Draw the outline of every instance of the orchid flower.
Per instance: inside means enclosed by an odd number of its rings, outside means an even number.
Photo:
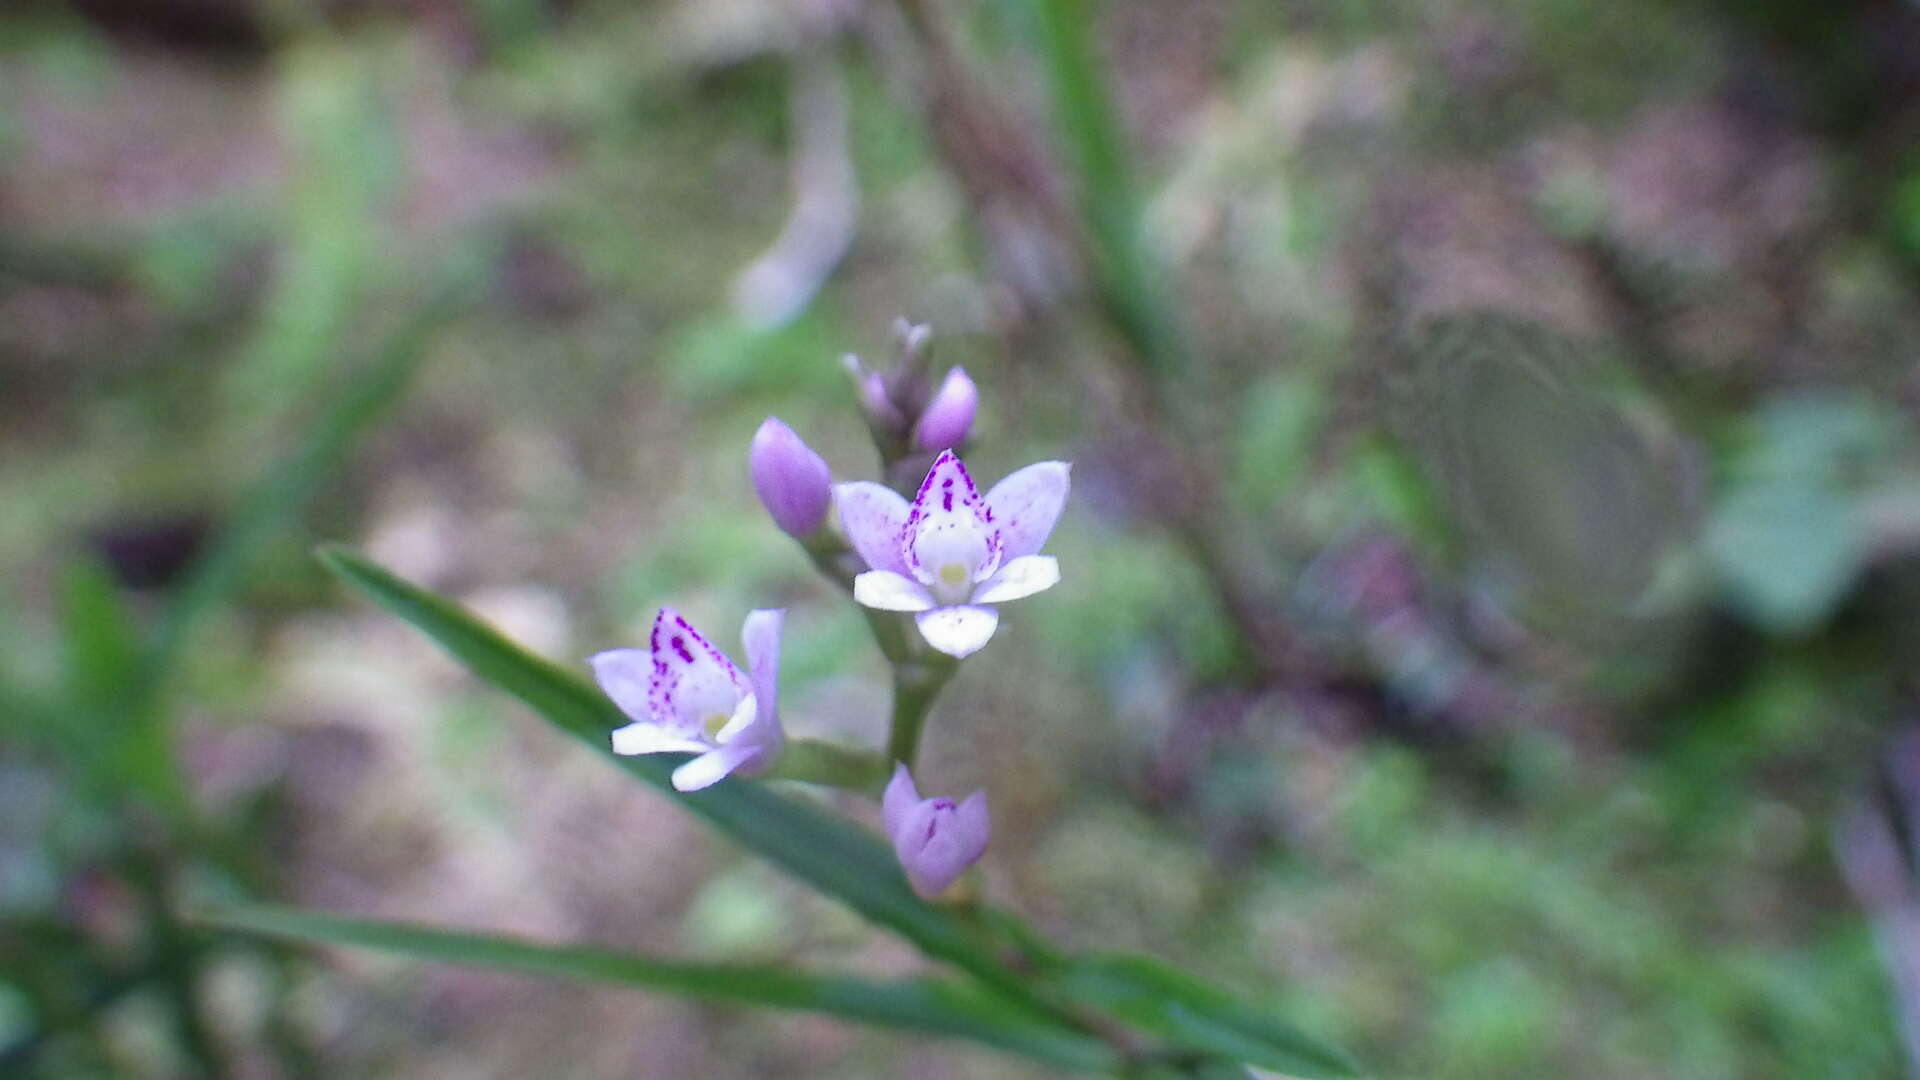
[[[1056,524],[1068,493],[1070,465],[1055,461],[1033,464],[1005,477],[982,498],[959,457],[949,450],[939,455],[911,504],[889,488],[868,481],[836,485],[835,500],[848,541],[871,568],[854,579],[854,598],[861,604],[878,609],[915,613],[920,632],[934,649],[963,658],[985,645],[997,627],[998,613],[992,605],[1040,592],[1060,580],[1056,559],[1038,553]]]
[[[883,796],[883,824],[912,887],[924,899],[931,899],[944,891],[983,855],[990,839],[990,821],[985,793],[978,790],[958,804],[947,798],[921,799],[907,766],[898,764]]]
[[[750,674],[744,678],[734,664],[677,612],[662,607],[653,623],[649,650],[623,649],[601,652],[589,660],[599,685],[633,722],[612,732],[612,750],[623,755],[675,752],[699,755],[673,771],[673,787],[684,792],[704,789],[736,771],[749,776],[771,768],[785,743],[777,707],[777,680],[783,610],[756,610],[747,615],[742,632]]]

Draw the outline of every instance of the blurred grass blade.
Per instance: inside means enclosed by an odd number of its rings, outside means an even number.
[[[1189,363],[1183,334],[1173,310],[1163,299],[1157,264],[1142,232],[1142,222],[1116,109],[1100,73],[1091,36],[1095,22],[1086,0],[1041,0],[1039,24],[1043,59],[1055,104],[1057,131],[1067,147],[1082,214],[1093,249],[1098,290],[1108,313],[1140,359],[1162,379],[1180,374]]]
[[[1070,959],[1049,984],[1062,998],[1098,1010],[1183,1048],[1304,1078],[1360,1076],[1359,1068],[1349,1056],[1308,1036],[1283,1021],[1249,1005],[1234,996],[1146,957],[1126,954],[1091,954]]]
[[[376,949],[425,960],[537,975],[608,982],[712,1002],[820,1013],[870,1025],[971,1040],[1066,1070],[1099,1071],[1113,1068],[1116,1056],[1103,1042],[1062,1029],[1054,1022],[1006,999],[963,984],[933,979],[879,981],[843,976],[814,975],[767,965],[718,965],[662,960],[592,947],[542,945],[506,937],[353,919],[261,904],[197,915],[195,921],[217,928],[297,942]]]
[[[761,783],[730,780],[695,794],[674,791],[669,778],[681,755],[614,756],[607,733],[626,722],[611,702],[572,673],[524,651],[447,600],[420,589],[347,550],[327,548],[318,556],[336,574],[430,637],[480,677],[524,702],[549,722],[677,800],[729,836],[815,888],[846,903],[863,917],[897,932],[930,955],[949,962],[1021,1001],[1038,1002],[1024,980],[1002,967],[984,934],[948,911],[928,905],[913,894],[889,849],[870,834],[802,801],[782,796]]]
[[[99,702],[123,693],[138,673],[141,651],[137,631],[122,602],[110,572],[96,560],[83,557],[72,562],[61,572],[60,603],[64,641],[64,669],[69,699]]]
[[[300,444],[244,497],[228,521],[176,590],[160,624],[151,657],[154,675],[164,677],[194,624],[243,585],[245,573],[270,546],[282,539],[291,520],[351,453],[359,438],[395,404],[404,392],[431,337],[456,306],[455,290],[451,288],[424,304],[390,340],[379,357],[322,416]]]
[[[49,728],[40,734],[59,746],[87,779],[104,787],[135,791],[176,810],[185,805],[186,795],[162,724],[137,625],[122,601],[117,584],[106,567],[92,558],[81,558],[68,565],[61,575],[59,598],[64,651],[63,666],[65,680],[59,713],[47,717]]]

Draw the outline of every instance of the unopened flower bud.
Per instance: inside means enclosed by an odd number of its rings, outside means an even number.
[[[897,438],[906,435],[906,419],[893,400],[884,373],[870,369],[854,354],[846,354],[841,361],[852,379],[860,409],[874,432]]]
[[[941,385],[920,416],[914,432],[914,443],[920,450],[931,452],[959,448],[966,440],[978,408],[978,390],[964,369],[956,366],[949,371]]]
[[[990,839],[990,822],[985,793],[977,791],[958,804],[947,798],[921,799],[907,767],[898,764],[883,797],[883,822],[911,886],[923,899],[931,899],[948,889],[984,852]]]
[[[759,428],[751,443],[749,461],[752,483],[759,498],[779,528],[795,538],[803,538],[817,531],[824,523],[831,503],[831,472],[825,460],[815,452],[789,427],[777,418],[769,417]]]

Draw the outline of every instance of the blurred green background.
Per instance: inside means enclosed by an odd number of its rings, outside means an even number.
[[[233,896],[712,958],[911,971],[914,954],[746,858],[463,676],[404,627],[340,594],[308,556],[320,539],[349,541],[562,663],[637,641],[662,603],[720,629],[751,607],[789,606],[785,715],[794,731],[878,740],[886,682],[859,616],[766,520],[744,478],[748,436],[776,412],[852,479],[874,468],[838,356],[885,357],[895,316],[928,322],[983,389],[971,463],[984,481],[1043,457],[1076,461],[1057,589],[1016,606],[935,713],[921,786],[994,799],[989,894],[1069,943],[1143,948],[1280,1006],[1392,1077],[1790,1078],[1912,1076],[1920,1021],[1920,436],[1920,9],[1904,0],[1595,0],[1047,2],[1040,0],[22,0],[0,12],[0,1074],[31,1076],[1036,1077],[989,1052],[645,996],[224,940],[179,922],[181,906]],[[1114,110],[1077,80],[1058,20],[1080,17]]]

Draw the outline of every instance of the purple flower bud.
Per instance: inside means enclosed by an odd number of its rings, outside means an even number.
[[[974,383],[961,367],[956,366],[949,371],[938,390],[922,413],[915,429],[914,442],[919,449],[930,452],[959,448],[965,441],[978,409],[978,393]]]
[[[804,538],[819,529],[825,521],[831,500],[831,472],[825,460],[811,449],[793,430],[777,418],[769,417],[759,428],[751,443],[749,459],[751,479],[757,494],[780,529],[796,538]]]
[[[854,355],[848,354],[843,357],[843,365],[853,379],[860,408],[873,430],[898,437],[906,432],[906,420],[893,400],[883,373],[869,369]]]
[[[922,899],[932,899],[953,884],[984,852],[990,839],[990,821],[984,792],[977,791],[958,804],[947,798],[921,799],[907,767],[900,763],[886,789],[883,800],[883,822],[911,886]]]

